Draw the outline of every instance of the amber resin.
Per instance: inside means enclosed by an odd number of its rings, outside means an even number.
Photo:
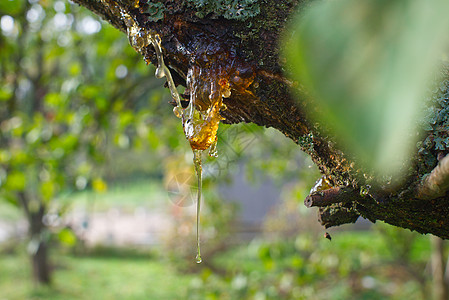
[[[315,183],[315,184],[311,189],[309,193],[310,194],[315,193],[313,192],[323,191],[333,187],[333,183],[332,185],[330,176],[324,175],[322,175]]]
[[[201,160],[202,151],[198,150],[193,150],[194,157],[193,160],[197,177],[198,185],[197,202],[196,223],[196,229],[197,251],[196,260],[197,264],[202,262],[200,247],[199,227],[200,221],[200,214],[201,202],[202,180],[202,158]]]
[[[202,184],[202,172],[201,157],[203,151],[209,149],[209,155],[216,157],[217,133],[220,121],[223,119],[219,112],[227,108],[223,102],[223,98],[229,98],[234,91],[239,95],[252,94],[247,88],[253,83],[255,76],[254,69],[237,59],[234,51],[229,51],[219,43],[215,41],[193,40],[186,43],[194,50],[190,51],[192,57],[187,74],[186,81],[187,85],[186,94],[190,94],[189,105],[184,109],[181,104],[181,99],[169,70],[165,64],[159,34],[152,30],[146,29],[139,26],[132,16],[122,9],[120,13],[125,21],[127,28],[128,38],[131,45],[135,50],[143,55],[147,53],[145,48],[152,46],[156,54],[157,64],[155,75],[158,78],[166,77],[168,86],[172,97],[176,103],[173,111],[176,116],[181,119],[186,138],[189,142],[194,154],[193,160],[198,180],[197,207],[197,253],[196,262],[201,263],[199,230]],[[111,10],[119,10],[112,0],[101,0],[107,3]],[[151,61],[149,57],[144,57],[147,64]],[[135,1],[135,8],[138,8],[139,1]]]

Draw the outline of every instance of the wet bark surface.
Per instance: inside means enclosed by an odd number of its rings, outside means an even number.
[[[322,224],[328,227],[354,222],[360,215],[372,221],[382,220],[390,224],[424,233],[431,233],[444,238],[449,238],[449,199],[444,186],[438,186],[439,182],[448,182],[440,177],[430,176],[438,161],[447,151],[418,151],[413,158],[412,166],[399,185],[387,183],[380,185],[370,181],[363,170],[334,143],[331,138],[321,134],[319,125],[309,121],[304,112],[309,105],[299,83],[291,82],[286,76],[288,66],[280,54],[280,41],[288,21],[307,1],[288,1],[260,0],[247,7],[236,6],[233,16],[225,11],[199,5],[200,1],[173,1],[167,0],[153,1],[73,0],[98,15],[126,34],[125,12],[142,28],[156,32],[161,38],[164,58],[176,84],[186,86],[186,77],[191,66],[199,66],[205,69],[218,65],[231,68],[237,76],[236,80],[247,80],[248,84],[245,88],[232,88],[231,96],[222,101],[228,109],[221,111],[225,123],[251,122],[261,126],[274,127],[287,137],[295,141],[302,150],[309,154],[324,175],[328,176],[333,190],[329,192],[318,191],[306,199],[306,204],[312,199],[317,203],[321,203],[319,213]],[[151,44],[140,51],[146,60],[156,64],[157,60]],[[189,101],[188,90],[183,100]]]

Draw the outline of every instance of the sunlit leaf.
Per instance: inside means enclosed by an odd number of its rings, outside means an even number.
[[[42,196],[45,201],[48,201],[52,199],[55,193],[55,187],[54,182],[50,181],[46,181],[41,183],[40,190]]]
[[[9,151],[2,149],[0,149],[0,164],[4,164],[8,162],[9,162],[9,161],[11,157],[11,155]]]
[[[73,246],[76,244],[77,238],[73,231],[67,228],[63,228],[58,234],[58,237],[59,241],[68,246]]]
[[[6,101],[10,99],[11,95],[11,91],[8,89],[4,87],[0,87],[0,102]]]
[[[24,190],[26,183],[26,178],[24,173],[19,171],[12,171],[14,172],[9,173],[6,178],[6,182],[4,186],[7,190],[18,191],[20,191]]]
[[[72,63],[71,63],[68,69],[69,69],[69,74],[72,76],[78,76],[81,72],[82,67],[80,63],[78,62],[74,62]]]
[[[150,128],[148,128],[147,140],[148,140],[149,145],[151,148],[152,149],[157,149],[157,148],[160,144],[160,138],[158,137],[156,132],[155,132]]]
[[[449,39],[449,0],[421,1],[398,1],[376,0],[369,1],[347,0],[320,1],[297,19],[292,28],[292,38],[288,43],[287,56],[292,66],[295,79],[305,86],[314,101],[310,113],[349,150],[355,155],[356,159],[366,167],[384,175],[396,174],[412,150],[416,138],[417,124],[430,81],[434,76],[445,45]]]
[[[21,8],[23,4],[23,1],[17,0],[4,0],[0,1],[0,14],[16,14]]]
[[[23,151],[16,150],[18,151],[11,152],[11,160],[10,160],[13,165],[18,165],[25,164],[29,163],[30,159],[31,159],[29,155]]]
[[[92,185],[93,189],[97,192],[102,193],[107,191],[107,185],[105,181],[100,178],[97,178],[92,181]]]
[[[66,134],[63,138],[62,136],[60,140],[62,148],[67,151],[71,151],[75,149],[75,148],[78,143],[78,138],[76,135],[72,134]]]

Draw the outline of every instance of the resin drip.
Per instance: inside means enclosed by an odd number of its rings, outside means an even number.
[[[201,263],[202,261],[200,249],[200,239],[199,235],[200,221],[201,196],[202,194],[202,166],[201,159],[202,151],[200,150],[193,150],[194,157],[193,160],[197,177],[198,184],[197,201],[196,222],[196,230],[197,250],[196,261],[197,263]]]
[[[202,76],[202,70],[198,66],[194,66],[189,69],[187,80],[187,87],[190,94],[190,101],[188,107],[182,111],[182,118],[184,131],[185,135],[189,142],[194,154],[193,160],[198,180],[197,207],[197,251],[196,262],[201,264],[202,260],[200,250],[200,240],[199,235],[200,221],[200,214],[202,187],[202,165],[201,157],[203,151],[209,148],[209,155],[216,157],[217,132],[220,121],[223,119],[220,114],[220,110],[223,106],[222,99],[223,89],[219,84],[217,79],[213,77],[206,77]]]
[[[333,186],[330,180],[330,176],[324,175],[322,175],[315,183],[315,184],[311,189],[309,193],[310,194],[320,191],[323,191],[333,187],[331,186]]]
[[[138,52],[144,55],[144,49],[151,44],[155,49],[158,65],[155,74],[156,78],[161,78],[166,77],[171,94],[177,105],[174,109],[174,112],[177,117],[181,118],[183,114],[183,110],[181,104],[180,96],[177,90],[168,67],[165,65],[162,52],[160,36],[155,31],[140,28],[133,18],[127,13],[122,11],[122,15],[125,21],[127,28],[128,38],[131,46]],[[146,63],[149,65],[150,61],[146,59]]]
[[[185,135],[189,142],[192,149],[197,150],[205,150],[209,148],[211,156],[216,156],[216,152],[217,132],[220,121],[224,119],[220,116],[220,110],[223,106],[222,98],[224,88],[219,84],[220,80],[219,76],[205,76],[204,71],[197,66],[192,66],[189,70],[187,77],[187,87],[190,94],[190,102],[186,110],[185,118],[183,121]],[[207,75],[211,75],[209,70]],[[222,82],[228,82],[223,79]]]
[[[217,140],[216,134],[221,117],[219,117],[219,110],[222,105],[220,93],[220,100],[217,95],[213,100],[214,105],[210,108],[203,106],[207,111],[207,115],[203,112],[198,111],[195,99],[191,97],[191,101],[186,109],[182,108],[180,97],[168,68],[164,62],[161,46],[161,40],[159,35],[152,31],[140,28],[135,21],[129,14],[122,12],[126,24],[129,41],[132,47],[138,52],[142,54],[145,47],[152,45],[156,53],[158,64],[155,74],[156,78],[161,78],[166,77],[172,98],[176,101],[176,106],[173,111],[176,116],[182,120],[184,130],[192,148],[194,156],[193,160],[198,181],[197,204],[196,229],[197,249],[196,262],[201,264],[202,260],[200,250],[200,241],[199,232],[202,185],[202,170],[201,159],[202,151],[213,145],[211,154],[216,155],[215,145]],[[146,60],[148,64],[150,60]]]
[[[199,230],[202,186],[202,166],[201,157],[203,151],[209,149],[209,155],[216,157],[217,132],[221,119],[220,110],[227,109],[222,100],[231,96],[231,90],[240,96],[253,95],[248,88],[253,83],[255,76],[254,68],[237,59],[235,51],[227,51],[219,42],[201,39],[186,43],[191,45],[190,50],[186,50],[190,56],[191,63],[188,70],[186,79],[187,85],[186,94],[190,94],[190,100],[188,106],[184,109],[181,104],[181,99],[169,70],[164,61],[161,45],[161,37],[154,31],[140,27],[134,19],[124,10],[120,11],[126,25],[129,41],[132,47],[138,52],[145,56],[146,52],[146,48],[151,45],[154,47],[158,63],[155,75],[158,78],[166,77],[171,96],[175,101],[174,114],[182,120],[185,136],[189,142],[194,154],[193,160],[198,181],[196,230],[197,248],[196,262],[201,263]],[[101,0],[107,3],[112,10],[117,9],[112,0]],[[145,57],[145,61],[149,64],[151,59]],[[138,1],[134,7],[138,7]]]

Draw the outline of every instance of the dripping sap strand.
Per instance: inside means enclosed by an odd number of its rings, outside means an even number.
[[[153,40],[152,38],[152,43],[155,49],[158,61],[158,65],[155,76],[158,78],[166,77],[169,88],[172,96],[178,105],[173,110],[174,114],[179,118],[182,118],[184,128],[187,122],[193,122],[193,115],[195,114],[196,110],[192,101],[187,109],[182,108],[179,94],[174,83],[170,72],[164,63],[161,48],[161,41],[158,34]],[[197,193],[196,227],[196,236],[197,248],[196,263],[201,263],[202,261],[200,249],[200,238],[199,234],[200,226],[200,210],[201,206],[202,184],[202,162],[201,160],[202,150],[194,149],[192,147],[193,153],[193,161],[197,178],[197,184],[198,188]],[[189,113],[185,112],[189,108]]]
[[[161,47],[161,41],[159,35],[155,35],[157,36],[151,40],[156,52],[158,63],[155,75],[158,78],[166,77],[169,88],[172,96],[178,105],[173,110],[174,114],[179,118],[182,118],[183,123],[183,127],[185,127],[186,122],[193,122],[193,115],[196,110],[191,100],[189,107],[190,108],[188,116],[185,110],[182,108],[179,94],[173,81],[170,71],[164,63]],[[202,150],[194,149],[192,147],[193,153],[193,161],[197,178],[197,184],[198,188],[197,193],[196,227],[196,236],[197,248],[196,263],[201,263],[202,261],[200,249],[200,238],[199,234],[200,224],[200,210],[201,206],[202,184],[202,165],[201,160]]]
[[[181,118],[186,136],[190,143],[194,156],[193,160],[198,181],[196,229],[197,251],[196,262],[201,264],[202,260],[200,250],[200,240],[199,235],[202,186],[202,173],[201,156],[204,149],[210,148],[210,155],[216,157],[216,131],[220,119],[217,115],[213,118],[208,117],[205,119],[197,116],[202,116],[201,112],[197,110],[195,103],[196,97],[193,95],[187,109],[182,109],[180,97],[168,68],[164,62],[161,46],[161,40],[159,35],[152,31],[140,28],[131,16],[122,10],[122,14],[126,21],[128,36],[131,46],[139,53],[143,54],[143,49],[151,44],[155,49],[158,65],[155,74],[156,78],[166,78],[171,95],[175,100],[177,105],[173,110],[174,114],[179,118]],[[193,134],[187,134],[188,131],[192,131],[193,128]],[[194,145],[193,141],[200,142]],[[210,114],[211,106],[209,110],[208,115]]]
[[[201,198],[202,190],[202,164],[201,160],[202,150],[195,150],[197,149],[193,150],[194,156],[193,160],[197,177],[198,184],[197,199],[196,223],[196,234],[197,250],[196,261],[197,263],[201,263],[202,261],[200,249],[200,239],[199,235],[200,219]]]
[[[183,122],[183,127],[185,127],[185,123],[192,120],[195,109],[191,102],[189,106],[190,112],[188,117],[186,111],[182,108],[179,94],[174,83],[170,72],[164,63],[161,48],[161,41],[158,34],[153,40],[152,38],[152,43],[155,49],[158,61],[158,66],[155,75],[158,78],[166,77],[169,88],[172,96],[178,105],[173,110],[174,114],[179,118],[182,118]],[[201,263],[202,261],[200,247],[200,238],[199,234],[200,226],[200,210],[201,206],[202,184],[202,162],[201,160],[202,150],[194,149],[192,147],[193,153],[193,161],[197,178],[197,199],[196,222],[196,236],[197,248],[196,263]]]

